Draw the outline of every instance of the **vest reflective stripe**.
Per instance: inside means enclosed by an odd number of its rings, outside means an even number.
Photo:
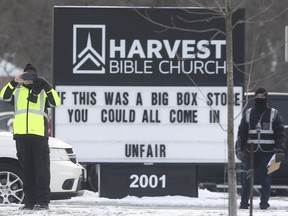
[[[10,98],[5,98],[7,99],[2,98],[4,97],[4,92],[5,92],[7,88],[13,89],[15,88],[11,85],[10,81],[2,90],[0,96],[3,100],[3,101],[10,102],[12,98],[12,94]]]
[[[271,144],[269,145],[274,144],[275,144],[274,140],[260,140],[260,144]],[[249,139],[249,143],[259,144],[258,143],[258,139]]]
[[[41,115],[46,117],[47,119],[48,117],[48,116],[45,112],[37,111],[39,110],[28,109],[29,112],[32,113]],[[22,114],[26,114],[27,112],[27,110],[21,110],[19,111],[15,111],[15,115]]]
[[[261,129],[260,131],[260,135],[263,134],[273,135],[274,134],[272,126],[272,124],[275,119],[277,114],[277,110],[276,110],[273,108],[272,107],[270,114],[270,116],[269,129],[265,130]],[[249,121],[250,121],[251,108],[246,111],[246,121],[249,125],[249,129],[248,133],[251,135],[258,135],[258,133],[256,129],[250,129],[250,125]],[[276,143],[275,142],[274,139],[261,139],[259,140],[261,145],[264,144],[264,145],[267,144],[271,145]],[[258,139],[249,139],[249,143],[259,144],[258,143]]]
[[[54,107],[60,105],[60,98],[57,92],[53,89],[49,90],[51,91],[46,92],[46,94],[52,94],[52,95],[54,99],[55,104],[50,103],[49,99],[48,102],[48,103],[50,107]]]
[[[252,108],[251,108],[247,110],[246,113],[246,123],[249,124],[250,116]]]
[[[8,87],[11,89],[13,89],[14,88],[10,82],[9,82],[7,86]]]
[[[40,97],[39,96],[40,101],[40,105],[39,109],[40,111],[44,110],[44,106],[45,100],[44,95],[44,91],[42,90],[39,95]]]
[[[273,129],[272,131],[268,130],[262,130],[261,128],[260,133],[263,134],[273,134]],[[254,130],[249,130],[249,134],[258,134],[257,131],[257,130],[252,129]]]
[[[39,110],[31,109],[29,107],[28,112],[41,115],[46,117],[46,118],[48,117],[47,113],[44,112],[45,104],[45,102],[44,91],[41,91],[38,98],[40,101],[40,103]],[[18,104],[19,96],[20,92],[20,88],[16,89],[14,97],[16,102],[14,108],[15,106],[15,115],[22,114],[23,114],[27,113],[27,109],[19,109]]]

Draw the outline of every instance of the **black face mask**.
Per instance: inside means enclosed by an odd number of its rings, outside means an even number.
[[[267,98],[255,98],[255,107],[258,108],[265,108],[267,105]]]
[[[31,84],[23,84],[25,87],[31,90],[32,89],[34,84],[33,83]]]

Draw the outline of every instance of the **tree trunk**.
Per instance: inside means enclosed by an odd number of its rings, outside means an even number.
[[[229,216],[237,216],[237,206],[236,175],[235,165],[234,146],[234,99],[233,94],[234,96],[233,87],[234,86],[233,79],[233,51],[232,28],[232,12],[231,7],[230,0],[225,0],[226,26],[226,49],[227,71],[227,84],[228,106],[228,111],[227,115],[228,115],[227,129],[228,161],[228,186],[229,192],[228,190],[229,206]]]

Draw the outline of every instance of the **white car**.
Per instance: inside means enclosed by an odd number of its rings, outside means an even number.
[[[51,199],[67,199],[76,196],[83,195],[83,191],[81,189],[82,183],[87,179],[86,169],[77,162],[75,153],[70,145],[56,138],[49,137],[50,156],[51,164],[51,181],[50,185],[51,191]],[[24,200],[23,183],[22,179],[23,177],[23,172],[19,164],[16,154],[16,147],[12,132],[0,131],[0,136],[0,204],[20,203]]]

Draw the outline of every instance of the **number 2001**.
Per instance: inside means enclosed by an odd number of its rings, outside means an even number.
[[[145,188],[149,187],[151,188],[155,188],[159,186],[162,188],[166,188],[166,175],[163,175],[159,177],[158,176],[153,174],[153,175],[148,176],[144,174],[139,176],[140,175],[132,174],[130,177],[130,178],[132,181],[130,184],[130,188]]]

